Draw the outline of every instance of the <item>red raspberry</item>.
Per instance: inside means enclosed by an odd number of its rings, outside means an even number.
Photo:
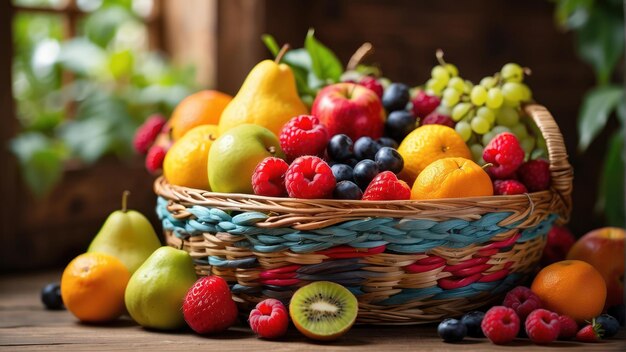
[[[164,159],[167,151],[163,147],[158,145],[154,145],[149,149],[145,159],[145,167],[150,173],[155,174],[162,169]]]
[[[560,332],[560,323],[558,314],[544,309],[536,309],[528,315],[525,324],[526,333],[531,340],[532,341],[537,344],[547,344],[556,340]]]
[[[507,132],[503,132],[494,137],[487,145],[484,149],[483,154],[483,158],[485,162],[493,164],[492,167],[487,168],[487,172],[493,177],[499,179],[503,179],[510,178],[517,170],[523,162],[525,154],[519,143],[518,139],[514,134]]]
[[[597,323],[594,318],[591,323],[585,326],[577,332],[576,337],[575,335],[577,341],[586,342],[596,342],[600,340],[604,332],[602,328],[601,324]]]
[[[502,306],[494,306],[487,311],[481,324],[482,330],[486,337],[494,343],[499,345],[508,343],[514,340],[519,331],[520,325],[520,321],[514,310],[510,308]]]
[[[382,99],[383,91],[384,90],[382,84],[377,80],[373,77],[369,76],[366,76],[362,78],[358,84],[370,89],[371,90],[376,93],[377,96]]]
[[[559,335],[559,339],[570,339],[575,337],[578,331],[578,326],[575,320],[570,317],[565,315],[561,315],[558,319],[559,319],[559,324],[560,328]]]
[[[431,96],[420,90],[412,101],[413,106],[412,110],[415,116],[421,118],[425,118],[435,110],[440,104],[440,99],[436,96]],[[450,119],[450,120],[454,126],[454,122]],[[440,116],[445,116],[444,114]]]
[[[548,189],[550,184],[550,173],[548,161],[541,159],[527,161],[519,167],[518,174],[520,181],[526,185],[527,189],[531,192],[543,191]]]
[[[148,151],[155,141],[158,135],[161,131],[163,127],[166,123],[166,119],[161,115],[152,115],[136,130],[133,141],[133,145],[136,151],[140,154],[145,155]]]
[[[503,302],[503,306],[511,308],[516,312],[521,322],[524,322],[529,314],[536,309],[542,308],[542,303],[539,297],[527,287],[519,286],[507,293]]]
[[[541,261],[542,267],[565,259],[570,249],[574,244],[576,240],[572,233],[567,228],[554,225],[547,235],[547,241],[543,251]]]
[[[252,176],[252,185],[254,193],[261,196],[280,197],[284,196],[287,194],[285,186],[284,176],[289,166],[283,159],[272,157],[267,157],[259,163],[255,169]]]
[[[363,194],[362,200],[376,201],[387,200],[405,200],[410,199],[411,194],[411,190],[405,181],[399,180],[393,172],[389,171],[385,171],[378,174],[370,183]]]
[[[331,169],[327,163],[318,157],[314,156],[300,156],[290,165],[285,174],[285,184],[289,196],[293,198],[303,198],[307,199],[324,198],[330,198],[335,187],[336,181]]]
[[[277,338],[283,336],[286,332],[289,324],[288,313],[284,305],[279,300],[269,298],[259,302],[249,315],[249,323],[252,330],[260,337],[270,339]]]
[[[439,112],[434,111],[421,120],[421,125],[436,124],[447,126],[453,128],[454,128],[456,123],[452,120],[450,116],[438,113]]]
[[[494,188],[494,193],[497,195],[512,195],[528,193],[526,187],[520,182],[516,180],[496,180],[493,182]]]
[[[325,126],[321,124],[318,118],[310,115],[301,115],[291,119],[282,128],[279,138],[281,147],[285,153],[289,162],[300,156],[307,155],[313,155],[322,156],[328,142],[328,134]]]
[[[237,316],[237,307],[231,296],[231,292],[225,280],[218,276],[208,276],[199,279],[188,291],[183,302],[183,312],[184,318],[188,325],[196,332],[200,334],[206,334],[224,331],[235,323]]]

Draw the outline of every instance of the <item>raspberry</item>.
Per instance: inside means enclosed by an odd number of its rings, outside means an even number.
[[[549,188],[550,182],[550,174],[548,161],[541,159],[527,161],[519,167],[518,176],[520,180],[527,188],[531,192],[536,192],[546,190]]]
[[[155,174],[162,169],[164,159],[166,154],[166,150],[162,146],[154,145],[149,149],[145,159],[145,166],[147,170],[151,173]]]
[[[401,180],[398,180],[397,176],[391,171],[385,171],[378,174],[369,184],[363,195],[362,200],[376,201],[383,200],[405,200],[410,199],[411,194],[411,190],[407,183]]]
[[[482,330],[486,337],[495,344],[505,344],[513,341],[519,332],[520,325],[520,321],[514,310],[510,308],[502,306],[494,306],[487,311],[481,325]]]
[[[252,330],[260,337],[270,339],[277,338],[283,336],[286,332],[289,324],[288,313],[284,305],[279,300],[269,298],[259,302],[249,315],[249,323]]]
[[[133,145],[136,151],[140,154],[145,155],[153,144],[166,123],[166,119],[161,115],[152,115],[136,130],[133,141]]]
[[[483,152],[483,160],[494,165],[486,169],[488,173],[495,178],[500,179],[508,178],[515,173],[523,162],[525,154],[519,143],[518,138],[513,134],[508,132],[504,132],[497,135],[488,143]]]
[[[565,315],[558,316],[560,329],[558,339],[570,339],[576,336],[578,330],[578,326],[574,319],[570,317]]]
[[[225,280],[218,276],[208,276],[200,279],[189,289],[183,302],[183,312],[184,318],[188,325],[196,332],[200,334],[206,334],[220,332],[225,330],[234,324],[237,317],[237,307],[231,296],[231,292]]]
[[[441,114],[435,111],[431,113],[421,120],[421,125],[436,124],[447,126],[453,128],[455,127],[455,123],[451,118],[451,117],[447,115]]]
[[[529,314],[536,309],[542,308],[542,304],[540,298],[528,288],[523,286],[518,286],[507,293],[503,302],[503,306],[511,308],[516,312],[521,322],[524,322]]]
[[[289,196],[293,198],[303,198],[307,199],[324,198],[329,198],[334,190],[336,182],[330,166],[320,158],[315,156],[301,156],[293,161],[285,173],[285,184]]]
[[[285,186],[284,176],[289,166],[283,159],[272,157],[267,157],[259,163],[255,169],[252,176],[252,185],[254,193],[261,196],[280,197],[284,196],[287,194]]]
[[[322,156],[325,150],[328,140],[328,134],[325,126],[321,124],[318,118],[310,115],[300,115],[289,120],[282,128],[279,138],[281,147],[285,153],[289,162],[300,156],[307,155],[313,155]]]
[[[537,344],[547,344],[556,340],[560,332],[560,323],[558,314],[544,309],[536,309],[529,314],[526,320],[525,325],[526,332],[530,340]]]
[[[436,96],[432,96],[427,94],[423,91],[419,91],[416,96],[412,100],[412,110],[415,116],[423,118],[426,117],[434,111],[440,104],[440,99]]]
[[[572,233],[567,228],[554,225],[547,235],[547,241],[542,254],[541,263],[543,267],[559,261],[565,260],[566,256],[570,249],[574,244],[576,240]]]
[[[381,83],[373,77],[369,76],[366,76],[362,78],[358,84],[363,86],[371,90],[376,93],[376,95],[380,98],[382,98],[383,92],[383,87]]]
[[[526,187],[520,182],[516,180],[496,180],[493,182],[494,188],[494,193],[497,195],[512,195],[528,193]]]

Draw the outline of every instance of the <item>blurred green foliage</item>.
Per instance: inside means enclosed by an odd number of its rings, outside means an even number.
[[[576,49],[580,58],[592,67],[596,76],[596,86],[589,90],[583,97],[578,119],[579,151],[584,152],[605,127],[611,116],[616,116],[622,125],[620,129],[613,132],[609,139],[601,176],[599,197],[596,209],[603,214],[608,225],[625,227],[624,186],[624,125],[626,121],[626,98],[623,85],[623,73],[616,76],[615,71],[618,63],[623,62],[625,45],[624,19],[625,3],[621,0],[553,0],[556,4],[555,17],[559,26],[575,33]]]
[[[88,166],[106,155],[112,154],[124,159],[132,155],[132,139],[135,129],[152,113],[161,113],[168,116],[177,103],[195,89],[195,75],[192,67],[179,68],[173,66],[159,53],[147,49],[147,29],[138,13],[137,2],[145,5],[151,2],[132,0],[82,0],[77,4],[90,11],[79,20],[76,38],[63,39],[64,23],[60,15],[25,12],[17,12],[13,21],[15,51],[13,63],[13,91],[17,104],[17,113],[22,131],[11,141],[11,149],[19,160],[24,180],[36,195],[46,194],[61,178],[68,165]],[[17,0],[16,4],[35,6],[55,5],[59,0]]]

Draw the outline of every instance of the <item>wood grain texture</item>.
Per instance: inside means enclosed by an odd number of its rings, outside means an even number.
[[[338,341],[327,343],[319,343],[306,339],[291,326],[285,338],[280,341],[269,341],[257,339],[247,327],[239,325],[218,336],[199,336],[189,331],[171,332],[148,331],[136,325],[127,318],[104,326],[87,325],[79,323],[66,311],[45,311],[39,300],[39,290],[44,284],[60,277],[59,271],[50,273],[0,277],[0,350],[13,351],[33,350],[98,351],[144,350],[159,351],[189,351],[193,350],[214,351],[355,351],[414,351],[418,350],[445,351],[462,349],[466,351],[510,351],[513,346],[522,351],[566,350],[571,351],[622,351],[626,348],[625,331],[621,331],[618,338],[592,344],[573,342],[557,342],[543,347],[534,345],[526,339],[519,339],[507,346],[496,346],[483,339],[468,339],[461,344],[444,344],[436,335],[436,325],[414,326],[357,326]]]

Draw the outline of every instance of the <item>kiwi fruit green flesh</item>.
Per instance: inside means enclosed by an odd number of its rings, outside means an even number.
[[[341,285],[327,281],[318,281],[302,287],[295,292],[289,304],[289,311],[292,321],[297,329],[307,337],[318,340],[333,340],[345,334],[355,322],[358,311],[358,302],[355,296],[347,289]]]

